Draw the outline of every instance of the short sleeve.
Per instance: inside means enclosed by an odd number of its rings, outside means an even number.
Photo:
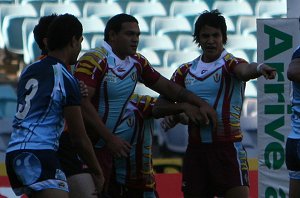
[[[152,116],[152,110],[154,105],[156,101],[156,98],[152,97],[148,95],[143,95],[133,94],[130,99],[131,103],[135,105],[139,110],[139,111],[143,116],[143,118],[148,118]]]
[[[66,92],[66,102],[65,106],[79,106],[81,103],[81,95],[78,82],[75,78],[65,77],[64,84]]]
[[[191,65],[190,63],[185,63],[187,64],[183,64],[176,69],[172,75],[171,79],[170,80],[183,87],[185,87],[185,82],[184,84],[185,77],[187,73],[188,72]]]
[[[78,80],[83,81],[88,86],[96,88],[98,83],[99,83],[100,79],[105,71],[106,64],[106,60],[104,56],[95,52],[88,52],[81,57],[76,65],[74,75]]]
[[[236,57],[229,53],[224,57],[225,63],[225,68],[229,73],[233,73],[234,68],[238,65],[242,63],[248,63],[247,61],[241,58]]]
[[[150,86],[156,83],[160,77],[161,76],[159,72],[158,72],[154,69],[146,58],[140,54],[136,54],[134,57],[134,58],[139,64],[141,68],[140,69],[141,74],[140,79],[140,81],[146,85],[146,86]]]

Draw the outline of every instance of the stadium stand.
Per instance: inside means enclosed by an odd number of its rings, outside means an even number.
[[[195,43],[194,43],[192,35],[178,35],[175,42],[176,50],[181,51],[188,51],[192,50],[190,51],[198,50],[197,44]]]
[[[27,49],[28,47],[29,62],[31,63],[37,60],[40,55],[41,55],[41,51],[39,47],[35,41],[33,32],[30,32],[28,38]]]
[[[71,3],[65,4],[57,3],[53,3],[45,2],[43,3],[42,3],[40,11],[40,16],[50,15],[54,13],[59,14],[63,14],[68,13],[72,14],[77,17],[81,17],[82,15],[81,11],[79,9],[76,5],[77,4]]]
[[[105,22],[107,22],[107,19],[110,17],[120,13],[123,13],[123,10],[119,4],[115,2],[106,3],[100,2],[87,2],[84,4],[83,11],[83,16],[86,17],[95,16],[100,18]]]
[[[164,66],[166,66],[172,68],[173,70],[175,69],[182,64],[192,60],[196,58],[200,55],[200,52],[198,51],[166,51],[164,55],[163,60]]]
[[[178,17],[154,17],[151,22],[151,29],[152,35],[168,35],[174,41],[179,34],[184,34],[191,35],[192,33],[192,28],[189,22],[186,18]]]
[[[239,34],[247,35],[248,34],[252,34],[256,35],[256,17],[254,16],[239,16],[237,20],[236,27],[236,33]]]
[[[140,53],[144,56],[145,56],[148,61],[149,61],[151,65],[155,67],[159,67],[164,66],[160,63],[162,63],[161,59],[158,54],[154,51],[149,49],[144,49],[138,52]]]
[[[34,9],[31,5],[27,5],[25,9],[24,6],[18,5],[17,5],[12,7],[14,7],[14,9],[18,9],[19,13],[19,15],[15,12],[10,15],[9,14],[5,15],[5,16],[2,23],[2,32],[4,44],[7,50],[14,53],[19,54],[23,54],[23,44],[22,29],[22,25],[25,18],[32,17],[37,17],[37,14]],[[1,10],[2,12],[2,7]]]
[[[128,14],[135,16],[137,16],[144,19],[144,20],[149,27],[153,18],[153,17],[162,16],[167,16],[167,11],[161,2],[157,1],[159,2],[131,2],[131,1],[127,4],[125,12]]]
[[[46,2],[53,3],[57,3],[60,1],[56,0],[21,0],[20,3],[21,5],[25,5],[29,4],[33,6],[38,14],[40,13],[40,10],[42,3]]]
[[[90,46],[93,35],[100,34],[98,35],[104,34],[105,23],[104,25],[104,23],[100,18],[93,16],[91,17],[83,17],[79,18],[80,22],[82,23],[83,29],[83,34],[86,40],[89,45]]]
[[[249,1],[241,1],[231,0],[225,1],[221,0],[217,0],[213,2],[212,9],[217,9],[222,13],[227,16],[232,17],[232,16],[249,15],[253,15],[253,11],[251,5],[247,2]]]
[[[91,48],[101,47],[100,46],[102,45],[104,37],[104,35],[96,35],[98,34],[94,35],[93,36],[91,40],[91,46],[90,44]]]
[[[282,17],[286,17],[287,7],[287,5],[286,0],[282,0],[272,1],[263,0],[261,1],[257,1],[255,8],[255,13],[256,17],[263,18],[267,18]]]
[[[24,63],[27,64],[32,63],[35,59],[36,58],[35,56],[31,56],[29,52],[29,45],[34,45],[34,44],[29,42],[29,35],[33,32],[33,28],[38,24],[38,18],[25,18],[22,25],[22,30],[23,48],[23,55]],[[35,44],[34,38],[33,41]]]
[[[177,1],[172,1],[171,6],[170,4],[169,16],[181,17],[185,17],[191,22],[192,22],[191,19],[193,19],[197,16],[199,16],[199,14],[205,10],[209,10],[209,8],[205,1],[200,1],[196,2],[190,1],[191,2]],[[195,24],[191,23],[192,26]]]

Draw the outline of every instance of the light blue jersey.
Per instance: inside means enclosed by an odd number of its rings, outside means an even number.
[[[122,117],[125,108],[133,92],[138,81],[143,83],[148,86],[152,85],[157,82],[160,76],[158,72],[154,70],[146,58],[139,54],[128,56],[123,60],[117,57],[113,52],[109,44],[105,42],[101,48],[92,49],[81,57],[76,67],[75,75],[79,80],[84,81],[86,85],[95,89],[95,95],[92,102],[99,115],[106,126],[113,133],[114,133]],[[96,146],[101,148],[105,143],[101,140]]]
[[[77,81],[67,70],[64,64],[56,58],[49,56],[26,67],[22,73],[18,85],[17,96],[18,94],[18,105],[13,124],[14,131],[12,132],[11,139],[8,146],[7,152],[26,149],[40,150],[49,149],[57,151],[58,147],[59,137],[64,128],[63,108],[66,106],[76,105],[80,105],[80,91]]]
[[[291,102],[292,108],[291,123],[291,127],[292,129],[289,135],[287,136],[290,138],[296,139],[300,139],[300,83],[296,82],[291,82],[292,87],[291,88]],[[296,59],[297,57],[299,60],[300,56],[300,45],[293,54],[292,56],[292,60]]]
[[[210,63],[206,63],[201,60],[201,56],[190,62],[181,65],[174,73],[171,80],[184,87],[203,99],[216,110],[218,118],[218,124],[217,131],[213,131],[210,126],[200,128],[194,125],[189,124],[189,144],[196,144],[218,142],[234,142],[242,140],[242,134],[240,128],[240,116],[243,102],[245,83],[237,78],[233,72],[233,68],[238,66],[238,64],[247,62],[244,60],[236,57],[224,50],[221,55],[217,60]]]
[[[131,98],[126,108],[120,123],[117,128],[115,133],[117,136],[130,143],[132,147],[130,151],[129,157],[125,158],[115,158],[114,161],[116,180],[119,184],[125,185],[125,186],[137,189],[142,189],[146,191],[153,191],[155,188],[155,182],[153,166],[152,161],[152,147],[153,127],[154,121],[152,117],[152,109],[154,105],[155,99],[149,96],[141,96],[134,94]]]

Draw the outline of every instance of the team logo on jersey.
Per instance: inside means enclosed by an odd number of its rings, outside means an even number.
[[[117,76],[115,76],[115,75],[111,73],[107,73],[104,78],[104,81],[107,81],[109,83],[116,83],[117,81]]]
[[[132,72],[131,74],[131,78],[133,81],[137,81],[137,73],[136,72]]]
[[[216,73],[214,76],[214,80],[215,82],[219,82],[221,78],[220,74]]]
[[[132,118],[128,118],[127,123],[127,124],[129,127],[133,127],[134,123],[134,119]]]
[[[192,85],[194,81],[194,79],[190,78],[186,78],[185,81],[185,85]]]

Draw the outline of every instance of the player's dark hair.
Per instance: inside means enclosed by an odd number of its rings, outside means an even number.
[[[110,31],[114,31],[116,33],[120,32],[122,27],[122,24],[126,22],[134,22],[138,23],[138,21],[134,16],[123,13],[119,14],[118,14],[109,19],[106,25],[104,33],[104,40],[107,41],[109,40],[109,33]]]
[[[71,42],[74,35],[76,39],[80,39],[82,35],[83,30],[81,22],[73,15],[69,14],[62,14],[64,15],[60,15],[50,24],[47,35],[47,46],[49,51],[52,51],[57,49],[61,49],[65,47]]]
[[[193,35],[195,43],[197,43],[200,48],[199,44],[200,42],[199,34],[201,30],[205,25],[213,27],[221,30],[222,35],[223,39],[223,44],[225,45],[227,42],[227,28],[225,19],[221,14],[218,9],[210,11],[205,10],[205,11],[201,13],[197,20],[195,24],[194,33]]]
[[[46,52],[46,47],[43,41],[43,39],[47,37],[47,32],[50,25],[54,20],[57,16],[57,14],[51,14],[53,15],[43,16],[39,19],[39,20],[38,24],[35,26],[33,30],[34,38],[39,47],[42,51],[42,52]]]

